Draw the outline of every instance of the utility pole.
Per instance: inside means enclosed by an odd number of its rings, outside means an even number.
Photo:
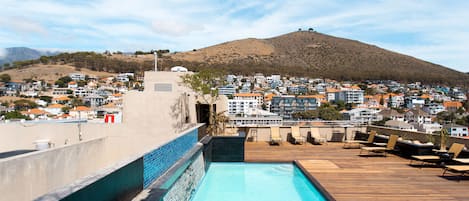
[[[159,71],[157,69],[157,61],[158,57],[157,52],[156,50],[154,53],[155,60],[154,64],[154,68],[155,72]]]
[[[78,111],[79,115],[78,129],[78,133],[79,141],[82,141],[82,134],[81,119],[81,111]]]

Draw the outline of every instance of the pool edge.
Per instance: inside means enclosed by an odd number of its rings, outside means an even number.
[[[299,160],[295,160],[294,159],[293,164],[297,166],[301,171],[316,188],[321,194],[323,197],[330,201],[336,201],[336,199],[321,185],[319,181],[312,176],[298,161]]]

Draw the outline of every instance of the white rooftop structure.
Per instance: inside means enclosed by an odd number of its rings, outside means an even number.
[[[175,66],[171,68],[171,72],[188,72],[188,69],[182,66]]]

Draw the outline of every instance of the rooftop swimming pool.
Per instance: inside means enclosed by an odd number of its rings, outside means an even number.
[[[241,201],[239,200],[248,201],[315,201],[326,200],[322,195],[301,171],[294,164],[254,163],[220,163],[212,162],[207,172],[200,185],[192,197],[191,201]]]

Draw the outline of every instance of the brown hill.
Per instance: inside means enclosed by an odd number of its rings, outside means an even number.
[[[388,79],[404,81],[420,81],[428,83],[456,84],[463,85],[469,81],[469,75],[438,65],[357,41],[339,38],[315,32],[299,31],[267,39],[246,39],[228,42],[205,48],[188,52],[176,53],[163,57],[160,63],[165,69],[175,65],[184,65],[190,69],[197,70],[203,68],[216,68],[235,73],[251,74],[255,72],[272,73],[280,73],[290,75],[306,75],[312,77],[324,77],[342,80]]]
[[[93,75],[99,77],[106,77],[113,76],[113,73],[93,71],[88,69],[83,68],[78,70],[74,67],[70,65],[51,65],[36,64],[23,68],[19,68],[11,69],[0,72],[0,74],[10,74],[12,81],[23,81],[24,79],[43,80],[50,83],[53,83],[61,77],[67,76],[71,73],[79,72],[88,75]]]

